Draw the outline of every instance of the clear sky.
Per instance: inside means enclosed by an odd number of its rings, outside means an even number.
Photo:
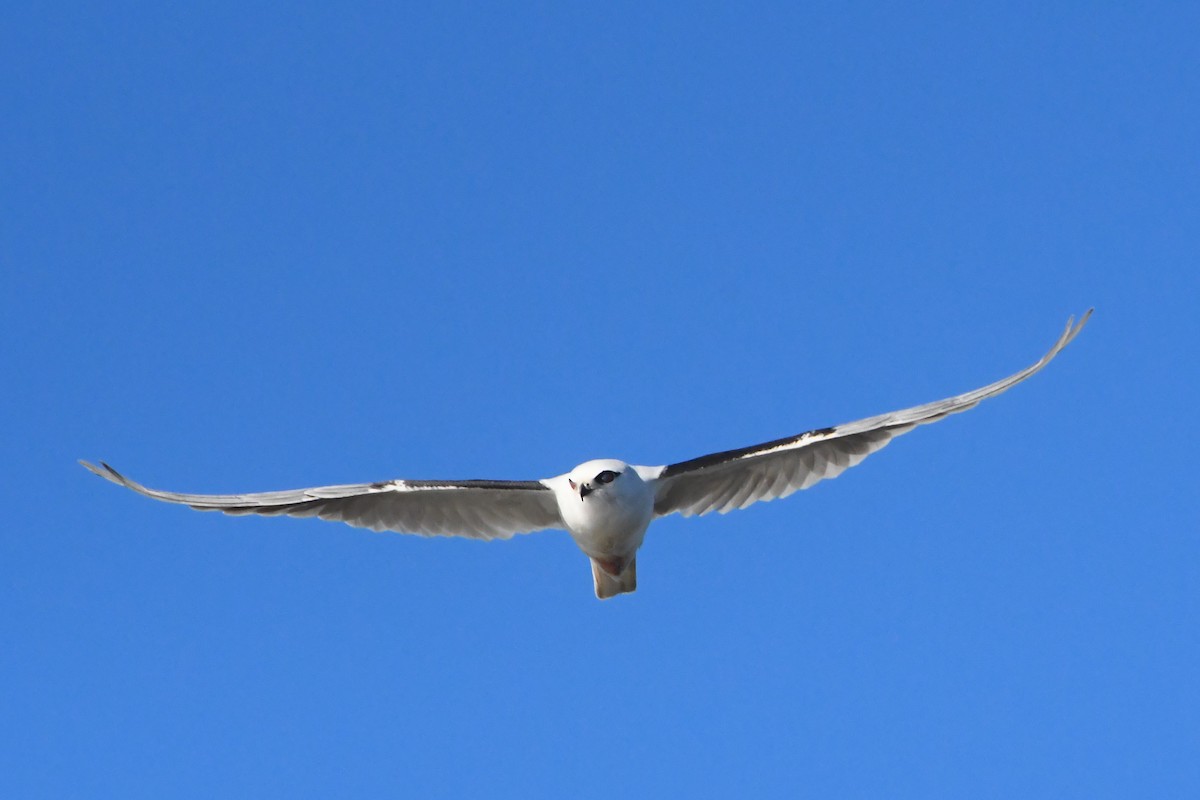
[[[1200,13],[1189,3],[827,4],[574,4],[248,4],[10,4],[3,14],[0,202],[3,532],[0,553],[0,797],[437,796],[556,797],[1200,797],[1200,525],[1195,474],[1200,228]],[[876,414],[974,388],[1032,363],[1068,319],[1093,305],[1090,326],[1042,375],[977,409],[906,436],[834,482],[732,515],[657,521],[641,553],[637,594],[597,602],[587,561],[563,532],[545,532],[496,543],[377,534],[313,520],[228,518],[155,503],[94,478],[75,459],[105,460],[149,485],[185,491],[252,491],[393,478],[543,478],[597,456],[657,465]]]

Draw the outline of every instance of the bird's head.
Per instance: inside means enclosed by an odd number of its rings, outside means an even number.
[[[608,493],[620,491],[620,481],[634,475],[634,471],[624,462],[613,459],[598,459],[583,463],[572,470],[568,475],[568,484],[571,490],[579,495],[581,501],[596,492]]]

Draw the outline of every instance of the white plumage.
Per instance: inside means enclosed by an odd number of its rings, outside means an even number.
[[[653,518],[673,513],[689,516],[740,509],[756,502],[774,500],[841,474],[906,431],[971,408],[1041,371],[1080,331],[1092,312],[1086,312],[1077,324],[1072,319],[1052,349],[1033,365],[993,384],[939,401],[744,448],[720,452],[673,464],[648,467],[607,459],[585,462],[564,475],[536,481],[431,481],[397,480],[262,493],[226,495],[188,494],[150,489],[121,475],[106,464],[81,463],[92,472],[153,499],[232,514],[283,515],[341,521],[359,527],[428,535],[455,535],[490,540],[550,528],[565,528],[592,562],[595,592],[601,599],[636,590],[636,553]]]

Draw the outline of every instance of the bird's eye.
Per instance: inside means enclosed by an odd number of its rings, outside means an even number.
[[[605,470],[598,474],[595,479],[597,483],[606,484],[611,482],[620,474],[613,471]]]

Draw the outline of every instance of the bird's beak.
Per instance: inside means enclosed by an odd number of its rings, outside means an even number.
[[[581,500],[593,491],[593,489],[590,484],[584,483],[579,485],[579,492]]]

